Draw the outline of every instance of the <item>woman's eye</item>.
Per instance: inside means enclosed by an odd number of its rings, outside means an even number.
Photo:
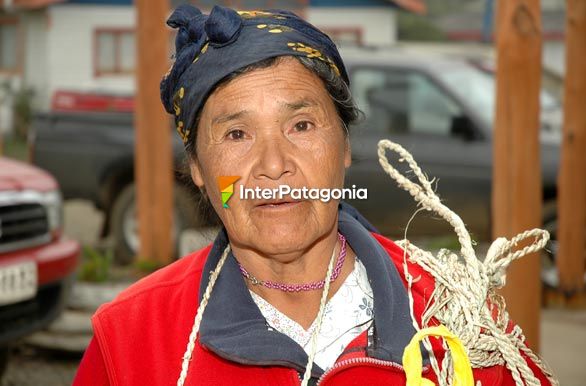
[[[297,123],[296,123],[294,127],[296,131],[306,131],[311,128],[311,124],[312,125],[309,121],[301,121]]]
[[[237,130],[231,130],[231,131],[227,133],[226,137],[231,140],[239,140],[244,139],[245,135],[245,132],[241,130],[235,129]]]

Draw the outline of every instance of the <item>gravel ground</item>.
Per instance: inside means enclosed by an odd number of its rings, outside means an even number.
[[[81,359],[81,355],[75,355],[36,349],[22,344],[13,348],[12,354],[6,371],[1,382],[1,386],[70,386],[74,377],[77,368]]]

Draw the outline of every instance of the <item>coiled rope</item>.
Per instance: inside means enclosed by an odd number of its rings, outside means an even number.
[[[509,240],[500,237],[492,243],[483,262],[477,259],[471,238],[461,218],[442,203],[432,188],[431,184],[408,151],[399,145],[388,140],[381,140],[378,145],[379,162],[386,173],[394,179],[400,187],[410,193],[422,209],[435,212],[453,226],[461,246],[460,255],[444,249],[435,256],[414,246],[406,239],[396,243],[404,249],[404,271],[407,278],[411,308],[413,307],[412,286],[415,279],[407,271],[406,260],[416,263],[435,278],[435,287],[418,325],[411,310],[414,325],[417,330],[435,326],[429,322],[434,318],[460,339],[466,348],[472,367],[478,368],[504,364],[511,372],[517,386],[539,386],[540,384],[521,354],[523,353],[538,365],[553,385],[559,385],[551,371],[525,344],[525,338],[520,327],[516,326],[508,333],[509,318],[504,300],[495,290],[505,285],[505,270],[513,261],[543,248],[549,240],[549,232],[539,229],[527,230]],[[423,344],[430,353],[431,363],[441,386],[452,384],[451,357],[447,351],[440,368],[434,355],[429,340]],[[399,155],[399,161],[407,164],[420,183],[413,182],[402,174],[387,161],[386,150],[391,150]],[[521,243],[525,244],[529,239],[533,241],[519,250],[515,250]]]

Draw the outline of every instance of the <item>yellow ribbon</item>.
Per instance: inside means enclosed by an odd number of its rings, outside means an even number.
[[[435,327],[431,327],[423,329],[417,332],[405,349],[403,356],[403,364],[407,379],[407,386],[436,386],[433,382],[428,379],[422,377],[422,357],[419,344],[424,338],[429,336],[442,337],[447,343],[451,353],[453,361],[454,371],[453,386],[474,386],[474,380],[470,362],[465,349],[461,341],[443,325]]]

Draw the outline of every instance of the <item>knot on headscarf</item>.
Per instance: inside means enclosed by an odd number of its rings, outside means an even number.
[[[217,83],[235,71],[265,59],[281,56],[299,56],[321,61],[328,66],[347,83],[349,83],[346,71],[335,45],[328,36],[293,13],[281,10],[253,11],[238,11],[220,6],[214,6],[209,15],[205,15],[192,5],[184,4],[176,8],[167,21],[168,25],[178,31],[175,41],[175,63],[163,78],[160,85],[161,98],[167,112],[175,115],[177,129],[184,143],[188,143],[194,134],[193,128],[198,113]]]
[[[200,10],[187,4],[183,4],[176,8],[167,21],[167,25],[177,30],[177,34],[175,40],[175,63],[163,79],[160,86],[161,92],[161,98],[166,111],[171,114],[174,114],[173,99],[174,87],[178,80],[190,63],[189,58],[193,56],[201,44],[205,39],[204,25],[207,15],[203,15]]]
[[[229,44],[237,38],[243,23],[241,18],[236,11],[226,8],[215,6],[212,10],[205,24],[205,31],[212,45],[219,46]]]
[[[209,15],[205,15],[198,9],[186,3],[176,8],[167,21],[170,27],[178,30],[175,41],[175,63],[170,72],[161,84],[161,90],[162,98],[166,111],[171,114],[175,112],[172,95],[175,91],[172,86],[183,73],[191,63],[193,58],[207,40],[213,45],[219,47],[230,43],[236,39],[242,26],[242,20],[238,13],[232,9],[218,6],[214,6]]]
[[[167,21],[167,23],[171,28],[178,29],[175,42],[176,52],[180,52],[187,43],[191,42],[195,42],[203,36],[203,23],[207,17],[201,13],[201,11],[194,7],[185,4],[179,6],[171,15]]]

